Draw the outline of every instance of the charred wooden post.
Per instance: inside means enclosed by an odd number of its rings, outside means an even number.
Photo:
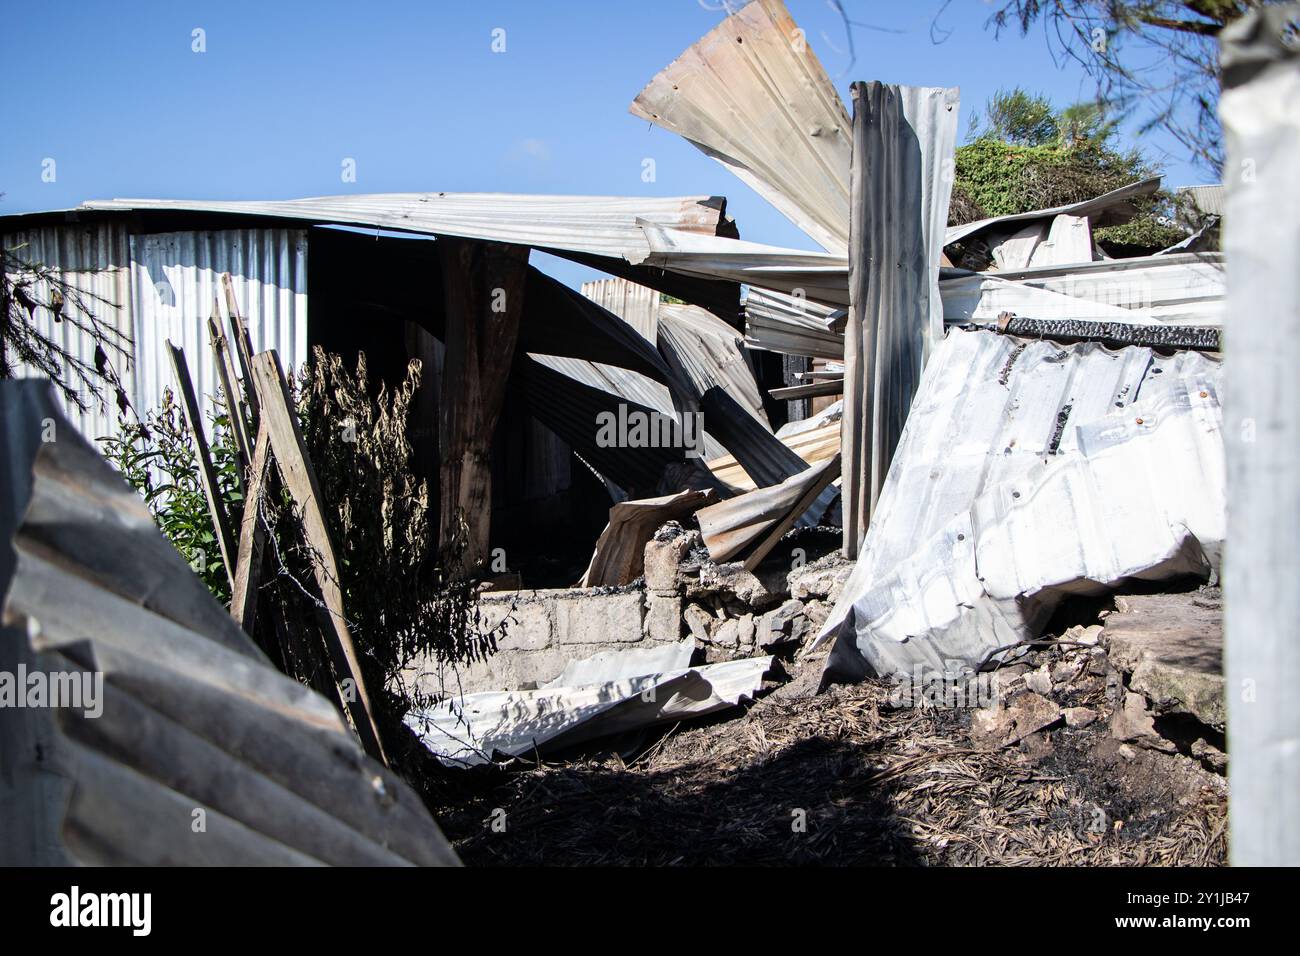
[[[485,243],[440,236],[437,241],[442,269],[445,311],[445,356],[441,381],[439,427],[440,547],[446,554],[464,534],[464,552],[458,563],[465,572],[481,567],[487,560],[491,513],[491,440],[501,411],[520,326],[529,251],[527,247]]]

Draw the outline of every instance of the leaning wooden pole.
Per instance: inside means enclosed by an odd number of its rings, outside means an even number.
[[[168,347],[182,411],[195,444],[195,454],[204,494],[216,533],[217,541],[228,580],[233,588],[235,577],[234,568],[236,553],[236,546],[202,423],[201,413],[183,350],[167,341]]]
[[[283,481],[301,512],[303,536],[312,554],[313,573],[324,604],[324,639],[332,660],[341,699],[364,747],[375,758],[387,763],[357,652],[346,621],[338,561],[330,538],[320,487],[295,415],[290,405],[287,385],[276,351],[270,350],[253,357],[253,379],[261,412],[260,428],[267,433],[270,452]]]
[[[1227,267],[1224,424],[1227,459],[1228,524],[1224,558],[1225,642],[1230,798],[1230,854],[1234,866],[1300,866],[1300,610],[1300,362],[1300,181],[1296,178],[1295,157],[1300,154],[1300,50],[1288,41],[1300,4],[1256,9],[1220,33],[1223,83],[1220,111],[1227,142],[1224,244]]]

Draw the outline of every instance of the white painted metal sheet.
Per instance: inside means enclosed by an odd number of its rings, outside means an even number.
[[[60,272],[62,280],[77,290],[81,301],[112,333],[123,353],[111,348],[105,349],[130,398],[134,401],[135,363],[134,326],[130,292],[128,233],[124,224],[104,222],[91,224],[71,223],[37,228],[0,235],[0,245],[24,262]],[[84,411],[59,396],[61,406],[76,429],[91,440],[118,433],[118,412],[111,391],[105,389],[103,407],[83,388],[79,395],[88,408]],[[48,309],[38,307],[33,318],[39,330],[93,368],[95,339],[70,321],[56,322]],[[48,301],[50,291],[40,282],[33,291],[37,301]],[[41,375],[36,369],[22,365],[17,370],[20,377]],[[65,298],[65,310],[74,308]]]
[[[929,363],[857,564],[818,641],[839,635],[831,669],[841,676],[907,672],[916,662],[940,666],[945,659],[980,661],[997,648],[1031,636],[1063,593],[1096,589],[1128,577],[1164,577],[1176,572],[1207,573],[1216,566],[1223,535],[1223,442],[1219,397],[1222,363],[1201,353],[1181,352],[1168,356],[1138,346],[1113,351],[1092,343],[1066,346],[981,332],[953,330]]]
[[[196,392],[201,398],[215,394],[219,383],[214,356],[209,343],[207,322],[220,300],[220,315],[226,314],[220,275],[230,272],[236,296],[256,352],[275,348],[286,371],[297,368],[307,359],[307,278],[308,246],[306,229],[251,229],[247,230],[194,231],[140,235],[131,237],[132,278],[138,359],[137,406],[141,410],[158,406],[164,387],[175,387],[166,346],[168,340],[184,349]]]

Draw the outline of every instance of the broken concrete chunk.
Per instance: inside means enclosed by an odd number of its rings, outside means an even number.
[[[855,564],[835,554],[790,571],[787,577],[789,593],[792,598],[803,600],[814,598],[834,602],[838,599],[841,590],[851,574]]]
[[[1222,664],[1222,613],[1216,588],[1177,594],[1127,595],[1116,598],[1118,612],[1108,617],[1103,631],[1112,665],[1129,676],[1129,687],[1155,703],[1160,713],[1185,713],[1220,731],[1226,726]]]
[[[1036,693],[1028,692],[1017,696],[1006,706],[997,706],[978,709],[972,715],[972,738],[984,746],[1001,746],[1020,740],[1039,731],[1047,729],[1061,720],[1062,711],[1055,703]]]
[[[1154,725],[1154,716],[1147,708],[1147,701],[1141,694],[1130,692],[1125,693],[1121,706],[1115,709],[1111,719],[1111,734],[1118,740],[1150,749],[1171,753],[1177,750],[1176,746],[1157,732]]]
[[[760,647],[769,647],[801,640],[807,634],[809,627],[802,602],[791,599],[776,610],[763,615],[759,624],[757,637]]]
[[[1091,725],[1098,719],[1099,715],[1097,711],[1087,707],[1080,706],[1066,708],[1062,711],[1067,726],[1073,728],[1082,728]]]
[[[1024,677],[1025,686],[1029,691],[1043,695],[1050,694],[1053,687],[1053,682],[1048,663],[1044,664],[1037,669],[1026,673]]]

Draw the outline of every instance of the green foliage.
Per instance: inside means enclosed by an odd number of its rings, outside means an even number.
[[[1114,126],[1095,104],[1078,104],[1042,117],[1047,100],[1016,90],[998,94],[989,104],[985,127],[977,139],[957,149],[951,223],[958,223],[1084,201],[1158,172],[1137,150],[1122,151],[1113,145]],[[1155,251],[1184,239],[1186,232],[1174,224],[1173,196],[1165,191],[1133,201],[1139,213],[1131,223],[1095,229],[1094,238],[1104,246],[1121,247],[1130,252]]]
[[[99,438],[106,457],[142,497],[159,527],[218,599],[228,604],[231,592],[195,458],[194,443],[170,387],[164,391],[160,408],[147,414],[144,422],[129,421],[124,414],[119,417],[119,436]],[[225,415],[214,408],[210,415],[211,455],[224,500],[238,511],[242,506],[242,494],[239,489],[237,454]]]
[[[327,355],[318,346],[300,376],[299,409],[304,434],[325,502],[332,540],[336,542],[349,625],[362,653],[377,669],[376,680],[393,695],[392,708],[404,712],[408,700],[426,706],[425,691],[408,681],[410,667],[425,664],[437,670],[484,658],[493,651],[506,622],[491,628],[480,616],[476,582],[459,572],[458,557],[464,552],[454,544],[446,553],[439,553],[436,522],[430,512],[426,483],[415,478],[408,432],[412,401],[420,379],[420,362],[412,360],[402,383],[391,391],[381,382],[376,393],[369,387],[365,355],[359,355],[355,372],[349,371],[338,355]]]
[[[985,108],[987,125],[980,136],[1018,145],[1035,146],[1054,141],[1059,133],[1057,118],[1047,97],[1028,93],[1019,87],[1010,90],[1001,90],[995,93]]]

